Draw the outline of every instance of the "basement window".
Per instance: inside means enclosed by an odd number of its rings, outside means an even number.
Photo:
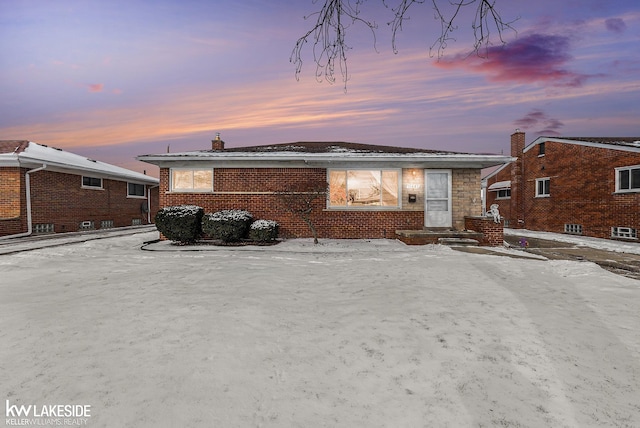
[[[633,239],[637,239],[637,231],[635,228],[625,227],[612,227],[611,230],[611,237],[614,238]]]
[[[616,192],[640,192],[640,166],[629,166],[631,167],[616,168]]]
[[[94,230],[95,228],[94,221],[82,221],[79,225],[79,230]]]
[[[103,220],[102,219],[100,228],[103,229],[107,229],[114,228],[114,221],[112,220]]]
[[[135,218],[137,219],[132,219],[132,226],[142,225],[142,220],[139,218]]]
[[[582,235],[582,225],[578,224],[565,224],[564,227],[564,232],[570,234]]]
[[[55,232],[54,228],[54,224],[35,224],[33,227],[33,233],[36,234],[53,233]]]
[[[82,187],[85,188],[102,189],[103,187],[101,178],[86,176],[82,176]]]

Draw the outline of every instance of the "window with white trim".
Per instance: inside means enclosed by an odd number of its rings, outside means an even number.
[[[127,183],[127,196],[130,197],[143,197],[143,199],[146,195],[146,187],[144,184],[132,183]]]
[[[171,192],[213,192],[213,168],[203,169],[172,168],[170,172],[171,184]]]
[[[82,187],[85,188],[90,188],[101,189],[103,188],[102,183],[102,179],[100,178],[88,176],[82,176]]]
[[[629,166],[631,167],[616,168],[616,192],[640,192],[640,166]]]
[[[400,170],[395,169],[391,170],[329,170],[329,207],[336,208],[400,207]]]
[[[628,227],[612,227],[611,230],[611,236],[614,238],[637,239],[637,229]]]
[[[510,199],[511,193],[511,189],[501,189],[497,191],[496,199]]]
[[[549,197],[550,195],[550,178],[539,178],[541,179],[536,179],[536,191],[535,196],[538,197]]]

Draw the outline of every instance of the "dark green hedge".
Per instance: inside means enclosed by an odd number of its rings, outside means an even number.
[[[193,243],[201,237],[202,233],[202,220],[204,213],[203,208],[193,205],[183,205],[177,206],[165,207],[156,213],[155,220],[156,228],[169,240],[183,244],[188,244]]]
[[[253,241],[260,242],[270,242],[276,240],[278,236],[279,230],[279,225],[276,221],[270,220],[257,220],[251,224],[249,232],[249,239]]]
[[[224,210],[213,213],[205,214],[202,220],[202,228],[204,233],[212,239],[218,239],[224,242],[237,242],[246,237],[253,217],[248,211],[240,210]]]

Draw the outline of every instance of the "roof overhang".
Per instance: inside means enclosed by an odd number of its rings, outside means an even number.
[[[41,156],[29,154],[25,151],[18,154],[14,153],[8,154],[0,154],[0,167],[15,167],[31,169],[38,168],[46,165],[45,169],[49,171],[78,175],[88,175],[99,178],[143,184],[155,185],[159,183],[159,179],[149,176],[101,162],[83,158],[82,163],[71,163],[58,160],[49,156]],[[73,155],[74,160],[82,157]]]
[[[445,153],[441,154],[423,153],[400,154],[382,153],[351,153],[347,154],[333,153],[307,153],[275,152],[265,153],[233,152],[187,152],[179,153],[137,156],[138,160],[156,165],[162,168],[177,167],[193,167],[197,165],[201,167],[256,167],[260,168],[275,167],[339,168],[346,167],[366,168],[371,167],[406,168],[470,168],[479,169],[502,164],[514,160],[509,156],[485,154],[457,154]]]
[[[621,144],[602,143],[591,141],[584,141],[577,139],[558,138],[541,136],[537,138],[531,143],[523,149],[523,153],[525,153],[541,143],[547,142],[551,142],[567,144],[571,144],[589,147],[599,148],[640,153],[640,142],[625,145]]]

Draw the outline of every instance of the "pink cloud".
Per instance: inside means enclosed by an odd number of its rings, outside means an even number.
[[[98,84],[89,84],[87,85],[88,91],[93,93],[98,92],[102,92],[104,88],[104,84],[100,83],[96,83]]]
[[[587,78],[591,76],[574,72],[567,69],[566,65],[572,58],[569,53],[570,46],[568,37],[553,35],[531,34],[499,47],[490,47],[486,52],[486,56],[481,57],[477,56],[457,55],[450,59],[441,59],[436,65],[445,68],[463,68],[476,73],[486,74],[488,80],[498,82],[505,82],[509,81],[525,83],[549,83],[554,86],[573,87],[580,87]]]

